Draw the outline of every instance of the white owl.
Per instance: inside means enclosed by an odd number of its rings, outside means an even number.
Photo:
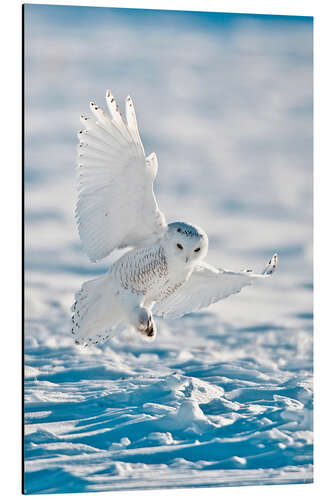
[[[120,328],[130,327],[141,333],[148,340],[154,339],[157,331],[153,315],[175,318],[200,309],[238,292],[257,278],[263,278],[273,273],[277,264],[277,253],[273,256],[261,274],[255,274],[251,271],[233,272],[216,268],[204,262],[208,249],[208,238],[205,232],[197,226],[181,222],[166,223],[164,215],[159,210],[153,190],[153,183],[157,173],[157,158],[154,152],[146,157],[139,135],[134,107],[131,97],[126,98],[126,124],[123,120],[114,98],[108,89],[106,100],[111,117],[94,103],[89,103],[93,117],[81,115],[81,120],[85,128],[79,132],[78,159],[78,185],[79,195],[76,210],[77,225],[83,246],[91,261],[95,262],[111,254],[116,255],[108,272],[99,278],[84,282],[73,303],[72,330],[76,343],[87,345],[106,341],[112,332]],[[124,249],[121,256],[117,250]]]

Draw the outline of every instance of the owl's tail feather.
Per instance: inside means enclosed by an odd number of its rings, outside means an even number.
[[[122,311],[118,304],[112,291],[112,284],[109,275],[107,274],[96,279],[90,280],[82,284],[81,289],[76,293],[74,303],[71,309],[73,313],[72,317],[71,332],[74,338],[76,344],[80,344],[87,345],[104,343],[109,338],[111,333],[123,318]]]

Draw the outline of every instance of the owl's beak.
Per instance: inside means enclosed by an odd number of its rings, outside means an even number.
[[[186,257],[185,261],[186,261],[187,264],[189,260],[189,257]]]

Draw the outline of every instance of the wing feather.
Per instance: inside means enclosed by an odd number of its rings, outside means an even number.
[[[164,215],[159,210],[153,189],[153,183],[157,170],[157,159],[154,153],[146,159],[139,134],[133,102],[129,96],[126,100],[126,111],[127,125],[123,120],[117,104],[110,91],[107,91],[106,100],[110,116],[94,103],[90,103],[91,116],[82,114],[80,119],[85,128],[78,132],[79,143],[77,147],[77,182],[79,195],[76,207],[76,217],[79,234],[86,252],[92,261],[100,260],[116,249],[147,244],[155,241],[165,232],[166,226]]]
[[[126,118],[128,126],[128,128],[133,138],[135,143],[142,152],[144,154],[145,154],[144,150],[139,133],[137,123],[136,115],[134,105],[132,100],[130,96],[127,96],[126,101]]]
[[[164,317],[171,318],[176,318],[195,311],[199,310],[240,291],[245,286],[251,285],[257,278],[265,278],[272,274],[276,269],[278,257],[275,253],[264,269],[262,273],[256,274],[251,271],[234,272],[216,268],[203,262],[196,266],[187,282],[179,288],[171,295],[165,299],[155,304],[153,310],[154,314]]]

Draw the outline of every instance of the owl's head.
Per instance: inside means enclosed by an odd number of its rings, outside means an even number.
[[[197,226],[195,226],[181,222],[174,222],[169,224],[165,237],[165,245],[169,254],[175,257],[186,265],[190,264],[203,259],[206,257],[208,250],[208,238],[205,232]]]

